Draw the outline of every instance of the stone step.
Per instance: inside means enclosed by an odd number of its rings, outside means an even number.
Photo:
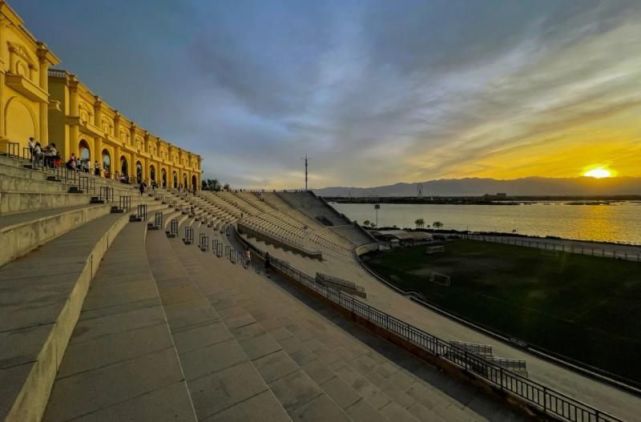
[[[53,193],[65,193],[67,190],[67,186],[63,185],[62,183],[45,180],[36,180],[27,178],[4,175],[0,179],[0,192],[9,191],[34,192]]]
[[[0,311],[0,419],[23,421],[39,420],[42,416],[58,368],[70,337],[76,323],[91,281],[103,256],[126,222],[125,218],[106,215],[67,233],[59,237],[27,255],[0,268],[0,296],[3,302]]]
[[[45,421],[68,420],[81,417],[97,420],[196,420],[191,400],[162,305],[159,293],[147,259],[145,246],[146,224],[128,224],[113,243],[100,265],[83,306],[81,314],[66,351],[56,378],[44,417]]]
[[[0,256],[0,267],[67,232],[105,215],[109,212],[109,206],[81,205],[76,207],[56,208],[13,214],[6,216],[0,216]]]
[[[213,254],[192,254],[183,246],[184,259],[191,257],[201,260],[200,275],[192,274],[192,278],[201,280],[204,289],[216,282],[208,296],[218,311],[223,316],[234,308],[242,308],[247,315],[244,319],[254,318],[281,346],[284,352],[355,420],[375,420],[382,417],[391,420],[521,420],[519,415],[486,397],[464,382],[455,381],[422,360],[353,324],[342,315],[274,276],[268,280],[255,271],[246,270],[239,266],[213,257]],[[247,325],[245,334],[261,334]],[[214,264],[217,269],[214,278],[210,269]],[[189,265],[187,270],[193,272],[196,266]],[[214,291],[220,300],[213,302]]]
[[[198,419],[216,419],[285,421],[290,419],[284,409],[268,387],[243,348],[230,332],[230,328],[211,305],[204,293],[192,281],[186,269],[176,257],[168,239],[158,232],[149,232],[147,244],[147,253],[176,346]],[[196,252],[197,248],[189,248]]]
[[[54,193],[24,192],[0,192],[0,216],[15,213],[56,208],[69,207],[89,204],[90,196],[82,194]]]

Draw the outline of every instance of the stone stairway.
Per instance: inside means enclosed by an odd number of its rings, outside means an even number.
[[[107,215],[67,233],[46,244],[37,250],[0,268],[0,290],[1,294],[0,321],[0,385],[3,391],[0,395],[0,417],[10,420],[38,420],[45,406],[49,392],[70,336],[76,322],[92,277],[96,272],[100,261],[110,243],[126,223],[124,216]]]
[[[64,421],[80,417],[84,420],[196,420],[192,405],[156,284],[147,261],[145,246],[145,224],[135,223],[126,226],[108,251],[95,277],[56,378],[44,419],[48,421]]]
[[[490,402],[472,388],[450,379],[408,353],[362,330],[331,310],[277,279],[269,279],[255,270],[247,270],[211,253],[204,253],[175,239],[169,241],[176,258],[183,266],[185,273],[197,286],[262,378],[266,385],[293,420],[484,420],[515,420],[520,418],[498,404]],[[237,396],[238,402],[225,410],[209,409],[222,419],[226,412],[235,412],[250,405]],[[201,230],[215,236],[210,228],[194,225],[195,239]],[[199,303],[206,307],[208,302],[199,297]],[[161,255],[150,250],[150,255]],[[209,377],[216,378],[215,370]]]

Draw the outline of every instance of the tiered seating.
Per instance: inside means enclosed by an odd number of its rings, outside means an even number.
[[[281,225],[266,221],[258,217],[246,217],[237,222],[240,233],[255,237],[261,240],[265,240],[291,250],[302,254],[306,256],[322,259],[322,254],[319,250],[315,249],[296,232],[282,227]]]
[[[374,242],[375,240],[362,231],[344,216],[330,206],[321,198],[316,197],[312,192],[280,192],[276,194],[286,203],[315,220],[327,223],[331,230],[348,240],[356,246]]]
[[[111,203],[89,203],[94,192],[68,193],[73,181],[51,181],[46,178],[52,175],[45,171],[26,168],[24,161],[6,157],[0,157],[0,270],[0,290],[3,294],[0,309],[0,420],[38,420],[42,415],[50,389],[92,279],[102,258],[113,241],[129,220],[129,210],[124,214],[110,214]],[[132,186],[122,185],[111,181],[97,179],[84,187],[102,186],[112,188],[117,200],[120,195],[130,196],[132,210],[139,204],[146,204],[150,211],[164,207],[160,202],[136,192]]]

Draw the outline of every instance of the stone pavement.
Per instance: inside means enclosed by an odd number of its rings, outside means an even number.
[[[160,289],[197,413],[200,418],[227,419],[364,420],[448,420],[520,420],[520,415],[514,414],[502,402],[495,402],[468,385],[452,379],[405,351],[351,323],[324,304],[310,298],[292,286],[276,278],[269,279],[254,269],[247,269],[192,246],[183,245],[180,239],[168,240],[150,233],[147,244],[150,261]],[[200,229],[213,236],[213,231],[197,223],[193,225],[197,241]],[[170,256],[170,260],[160,258]]]

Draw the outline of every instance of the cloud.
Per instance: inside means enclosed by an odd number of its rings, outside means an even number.
[[[18,11],[39,25],[35,32],[50,43],[69,67],[112,104],[152,131],[203,155],[206,174],[234,184],[255,187],[297,187],[302,185],[302,155],[310,154],[313,186],[342,185],[379,185],[393,182],[476,175],[505,177],[569,172],[575,170],[557,168],[564,158],[550,156],[549,150],[579,158],[586,146],[613,155],[602,159],[628,164],[619,172],[640,174],[624,156],[626,142],[632,152],[639,136],[638,123],[624,117],[641,109],[638,85],[641,75],[641,25],[641,5],[634,1],[470,1],[287,1],[181,2],[161,1],[151,12],[143,7],[129,7],[127,17],[114,21],[112,14],[119,4],[97,4],[89,20],[79,0],[62,0],[53,4],[24,0]],[[616,138],[621,142],[614,151],[596,147],[597,143]]]

